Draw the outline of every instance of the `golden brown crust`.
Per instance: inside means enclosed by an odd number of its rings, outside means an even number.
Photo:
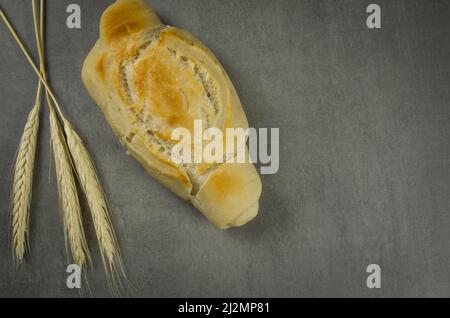
[[[121,39],[130,35],[141,31],[153,26],[161,24],[161,22],[151,9],[141,0],[118,0],[114,5],[109,7],[104,13],[101,20],[100,29],[101,38],[106,43],[110,43]]]
[[[171,159],[170,153],[174,143],[171,139],[172,129],[184,127],[193,133],[195,120],[202,120],[206,126],[202,128],[216,127],[223,130],[228,127],[248,128],[248,123],[233,84],[214,54],[189,32],[172,27],[164,26],[150,8],[141,0],[119,0],[104,12],[100,26],[100,38],[84,62],[82,74],[83,81],[90,95],[100,107],[113,130],[130,152],[145,168],[154,177],[182,198],[190,201],[215,225],[220,228],[242,225],[256,215],[261,188],[261,181],[252,164],[221,164],[177,165]]]

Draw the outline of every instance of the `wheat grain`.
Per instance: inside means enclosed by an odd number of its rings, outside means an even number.
[[[29,115],[19,144],[19,148],[14,168],[14,173],[12,190],[11,195],[12,219],[12,247],[16,265],[19,266],[22,264],[25,254],[29,251],[29,229],[30,207],[32,194],[33,176],[36,149],[39,124],[39,113],[41,104],[39,98],[41,89],[41,85],[39,85],[36,102]]]
[[[78,179],[86,197],[90,210],[105,270],[109,284],[112,290],[118,292],[122,285],[122,279],[125,279],[125,275],[124,268],[120,251],[110,217],[107,203],[93,163],[90,156],[81,139],[68,121],[64,119],[64,130],[66,134],[68,147],[75,167],[77,172]]]
[[[51,109],[50,114],[51,141],[53,150],[56,172],[59,196],[62,213],[66,246],[66,250],[70,246],[73,261],[81,267],[90,261],[90,257],[88,249],[82,224],[81,211],[76,186],[71,163],[64,137],[55,112]]]

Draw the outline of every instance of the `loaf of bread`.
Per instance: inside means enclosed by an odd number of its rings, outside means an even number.
[[[172,131],[177,128],[185,128],[193,132],[194,121],[202,120],[204,130],[212,127],[224,130],[228,128],[248,128],[248,122],[235,89],[224,69],[213,53],[191,34],[186,31],[163,24],[158,17],[143,0],[118,0],[103,13],[100,24],[100,38],[85,60],[82,71],[82,80],[90,95],[101,109],[112,129],[129,151],[153,177],[180,197],[192,203],[212,224],[221,229],[243,225],[254,218],[258,212],[262,185],[259,175],[252,163],[208,163],[175,164],[170,154],[176,142],[171,139]]]

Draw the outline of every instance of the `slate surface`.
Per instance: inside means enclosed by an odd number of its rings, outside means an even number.
[[[82,85],[79,74],[83,60],[98,37],[98,24],[101,13],[112,1],[48,0],[47,54],[51,82],[65,110],[92,153],[111,205],[113,217],[135,296],[194,297],[237,296],[247,297],[358,296],[376,297],[399,296],[450,296],[450,146],[450,89],[450,1],[376,1],[382,7],[382,30],[369,30],[365,25],[367,1],[147,0],[166,23],[190,30],[216,53],[234,81],[252,127],[280,127],[280,169],[277,175],[262,176],[264,187],[259,218],[244,228],[220,232],[209,225],[199,213],[158,184],[124,151]],[[11,165],[27,115],[33,103],[37,80],[2,23],[0,29],[0,203],[0,296],[38,296],[77,297],[78,293],[65,287],[65,259],[63,234],[59,216],[56,185],[50,158],[47,112],[42,113],[31,222],[31,254],[21,271],[14,271],[9,244],[8,207]],[[0,0],[1,4],[36,57],[30,3],[26,1]],[[94,256],[94,268],[88,276],[93,296],[108,296],[94,234],[87,216],[88,238]],[[79,3],[82,9],[82,30],[71,30],[65,27],[66,8],[69,3]],[[372,291],[366,287],[366,266],[373,263],[380,264],[382,272],[382,289]]]

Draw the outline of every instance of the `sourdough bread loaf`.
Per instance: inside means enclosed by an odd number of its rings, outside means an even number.
[[[150,7],[141,0],[118,0],[103,13],[100,25],[100,38],[85,60],[82,71],[82,80],[90,95],[101,109],[114,132],[129,151],[153,177],[180,197],[189,201],[216,226],[221,229],[245,224],[258,214],[261,180],[253,164],[249,163],[195,164],[175,164],[170,156],[176,142],[171,139],[172,130],[184,127],[193,133],[194,120],[202,120],[204,130],[211,127],[219,128],[224,131],[228,128],[248,128],[248,122],[235,89],[228,76],[214,54],[189,32],[163,24]],[[228,153],[228,157],[237,155]]]

